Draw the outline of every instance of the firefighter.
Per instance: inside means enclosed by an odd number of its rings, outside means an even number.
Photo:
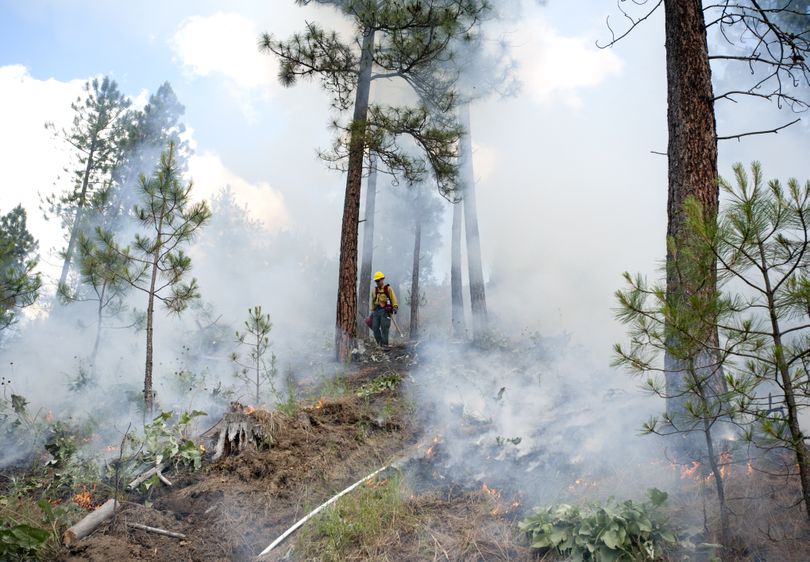
[[[384,349],[389,347],[389,333],[391,321],[391,314],[396,314],[398,309],[398,305],[396,297],[392,288],[386,283],[384,273],[377,271],[374,276],[375,286],[372,294],[371,303],[372,330],[377,344],[383,347]]]

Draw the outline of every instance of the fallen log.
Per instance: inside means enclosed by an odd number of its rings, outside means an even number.
[[[350,492],[363,483],[390,467],[387,465],[377,470],[360,480],[350,486],[334,496],[313,510],[304,517],[298,521],[291,527],[281,535],[259,554],[257,558],[260,558],[271,551],[315,515],[336,501],[344,495]]]
[[[159,474],[167,467],[167,463],[164,462],[142,473],[131,482],[127,485],[129,489],[134,489],[142,483],[154,475]]]
[[[186,535],[184,534],[170,531],[137,523],[128,522],[125,524],[129,527],[153,533],[174,538],[181,539],[185,539]]]
[[[173,486],[172,482],[167,479],[161,472],[157,472],[158,477],[164,484],[168,486]]]
[[[70,546],[95,531],[101,523],[113,517],[115,512],[121,505],[113,499],[110,499],[101,506],[87,515],[80,521],[65,531],[63,535],[63,545]]]

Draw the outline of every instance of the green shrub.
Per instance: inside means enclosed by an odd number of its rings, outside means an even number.
[[[10,561],[21,560],[19,561],[35,559],[38,552],[50,537],[51,533],[47,530],[25,524],[19,524],[11,526],[3,522],[0,522],[0,560],[6,560]]]
[[[654,488],[647,491],[651,500],[641,503],[628,500],[618,504],[612,497],[603,505],[596,503],[580,507],[564,504],[541,507],[531,516],[519,523],[520,530],[526,532],[533,548],[554,550],[569,557],[573,562],[590,561],[600,562],[637,561],[643,560],[652,561],[661,559],[667,546],[677,542],[674,533],[668,529],[667,518],[657,509],[666,502],[667,493]]]

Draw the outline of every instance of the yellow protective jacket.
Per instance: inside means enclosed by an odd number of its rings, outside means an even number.
[[[379,306],[383,308],[390,306],[394,308],[398,308],[398,303],[394,292],[390,285],[387,284],[382,287],[375,286],[372,293],[370,309],[372,313]]]

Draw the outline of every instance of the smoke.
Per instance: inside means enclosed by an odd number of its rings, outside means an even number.
[[[448,481],[467,486],[479,481],[520,494],[531,504],[565,500],[585,492],[578,483],[610,481],[586,492],[588,497],[641,497],[649,486],[665,487],[671,480],[669,469],[662,469],[662,444],[654,437],[640,437],[642,423],[661,410],[662,401],[652,400],[640,393],[635,382],[624,374],[600,364],[587,349],[572,343],[568,333],[545,337],[527,330],[508,338],[494,337],[488,350],[433,339],[418,346],[419,366],[411,375],[411,388],[418,404],[417,413],[428,438],[435,434],[446,457],[440,464]]]

